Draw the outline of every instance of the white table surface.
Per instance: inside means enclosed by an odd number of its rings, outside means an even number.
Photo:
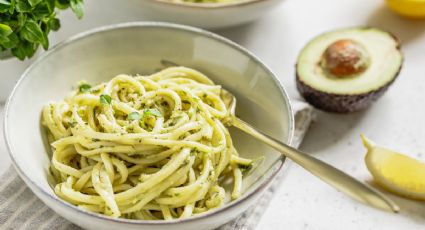
[[[382,0],[288,0],[273,12],[255,23],[234,28],[216,31],[248,48],[256,54],[278,75],[285,87],[293,98],[299,98],[294,81],[294,65],[298,52],[309,39],[322,32],[336,28],[359,25],[367,25],[378,26],[392,31],[402,39],[405,56],[405,63],[399,78],[383,98],[366,111],[348,115],[338,115],[319,112],[317,122],[313,125],[304,142],[302,149],[309,152],[360,179],[366,181],[371,179],[363,162],[365,150],[361,145],[359,134],[364,133],[376,142],[384,144],[423,160],[425,159],[425,108],[424,104],[425,92],[425,21],[414,21],[401,18],[391,13],[384,5]],[[381,229],[389,230],[404,229],[425,229],[425,202],[414,202],[392,196],[402,206],[402,212],[396,215],[372,209],[347,198],[343,195],[307,173],[301,168],[293,164],[288,169],[287,174],[280,188],[259,223],[257,229]],[[141,20],[142,16],[124,0],[108,0],[96,1],[86,0],[86,17],[81,21],[76,20],[70,12],[62,13],[62,30],[51,35],[52,45],[74,34],[97,26],[119,22]],[[3,138],[0,137],[0,173],[10,164],[4,147]]]

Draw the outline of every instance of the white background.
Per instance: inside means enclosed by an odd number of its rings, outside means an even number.
[[[299,98],[294,81],[294,66],[298,52],[309,39],[323,32],[336,28],[360,25],[378,26],[391,31],[401,38],[406,61],[399,78],[384,96],[368,110],[350,115],[338,115],[319,112],[317,122],[313,124],[303,144],[302,149],[364,181],[369,181],[371,178],[365,167],[363,160],[365,152],[358,135],[364,133],[375,141],[425,161],[425,21],[406,20],[391,13],[385,6],[383,0],[287,0],[273,12],[255,23],[239,27],[216,31],[253,51],[257,55],[278,75],[286,89],[293,98]],[[402,212],[396,215],[376,210],[357,203],[346,197],[312,176],[296,165],[290,163],[287,167],[286,177],[258,225],[258,229],[400,229],[425,229],[425,202],[414,202],[392,196],[402,207]],[[52,45],[74,34],[100,25],[139,20],[143,18],[126,0],[86,0],[86,15],[82,21],[76,20],[71,12],[62,13],[62,30],[51,35]],[[5,170],[9,162],[1,137],[0,144],[0,173]]]

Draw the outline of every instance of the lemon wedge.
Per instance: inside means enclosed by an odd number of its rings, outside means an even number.
[[[367,167],[377,184],[389,191],[402,196],[414,199],[425,200],[425,164],[417,160],[396,152],[377,146],[363,135],[361,135],[362,140],[364,145],[368,151],[365,158],[365,162]]]
[[[395,12],[403,16],[405,16],[413,18],[425,18],[425,0],[386,0],[388,6]]]

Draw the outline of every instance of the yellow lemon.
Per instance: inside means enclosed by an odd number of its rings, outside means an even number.
[[[368,150],[365,161],[367,167],[377,184],[389,191],[399,195],[414,199],[425,200],[425,164],[419,161],[402,154],[377,146],[363,135],[361,135],[362,140],[364,145]]]
[[[425,18],[425,0],[386,0],[387,4],[392,10],[401,15],[413,18]]]

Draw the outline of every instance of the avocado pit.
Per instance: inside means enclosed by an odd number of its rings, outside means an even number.
[[[342,39],[336,41],[329,45],[323,54],[321,62],[321,67],[326,71],[330,73],[334,76],[343,78],[344,77],[350,76],[364,72],[367,68],[369,63],[369,56],[365,48],[359,43],[351,39]]]

